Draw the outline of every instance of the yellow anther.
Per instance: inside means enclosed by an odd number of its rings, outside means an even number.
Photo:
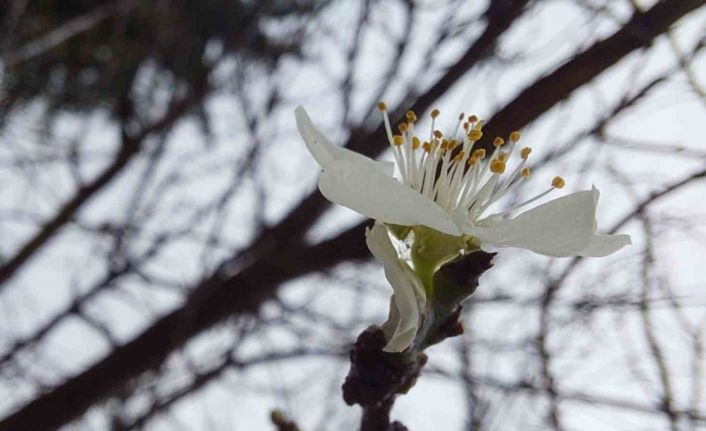
[[[527,160],[532,150],[530,147],[525,147],[521,149],[520,153],[521,157],[523,160]]]
[[[476,130],[482,130],[482,129],[484,125],[485,124],[483,120],[478,120],[475,124],[473,128]]]
[[[502,138],[498,137],[496,137],[493,143],[493,146],[497,148],[501,147],[505,142]]]
[[[478,158],[476,159],[481,160],[485,158],[486,156],[486,150],[481,148],[482,149],[476,149],[473,153],[473,157]]]
[[[439,116],[440,115],[440,111],[437,109],[433,109],[431,112],[431,118],[435,118]]]
[[[565,181],[562,177],[558,176],[557,176],[553,178],[552,183],[551,182],[552,187],[560,189],[564,187],[565,185]]]
[[[480,159],[478,158],[474,155],[468,159],[467,164],[471,166],[477,164]]]
[[[441,139],[443,136],[442,132],[438,130],[435,130],[433,133],[434,137],[438,138],[436,139]]]
[[[519,141],[521,136],[519,131],[512,131],[514,132],[510,133],[510,140],[514,141],[512,142],[517,142]]]
[[[458,141],[456,139],[452,139],[448,141],[448,150],[452,150],[458,145]]]
[[[403,133],[407,132],[408,128],[408,127],[407,123],[400,123],[398,126],[399,131],[402,133]]]
[[[431,144],[428,142],[424,142],[422,146],[425,152],[430,153],[432,148]]]
[[[394,135],[393,138],[393,143],[398,146],[400,146],[404,144],[404,138],[400,135]]]
[[[505,172],[506,164],[504,161],[498,159],[491,161],[490,167],[490,171],[494,173],[501,174]]]
[[[523,177],[529,177],[531,174],[531,170],[529,167],[525,167],[520,171],[520,175]]]
[[[411,110],[406,112],[406,117],[408,122],[410,123],[414,123],[417,121],[417,117],[415,113]]]
[[[454,158],[453,161],[455,162],[459,162],[463,159],[465,154],[464,151],[460,151]]]
[[[483,133],[479,130],[473,129],[468,134],[468,136],[469,140],[473,141],[477,141],[482,138]]]
[[[412,139],[412,149],[414,150],[418,149],[421,145],[421,142],[418,137],[414,136]]]
[[[379,102],[377,105],[378,109],[382,112],[386,112],[387,110],[387,105],[383,102]]]
[[[503,161],[501,162],[506,162],[509,156],[509,153],[507,152],[500,152],[498,156],[498,160]]]
[[[474,123],[479,120],[478,119],[476,115],[472,115],[468,117],[468,122],[470,123]]]

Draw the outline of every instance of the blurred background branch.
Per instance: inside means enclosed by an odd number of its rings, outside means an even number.
[[[346,407],[339,396],[350,344],[363,327],[383,321],[389,292],[363,241],[366,222],[328,204],[314,187],[318,172],[294,129],[293,108],[302,103],[332,141],[368,155],[385,157],[386,139],[374,106],[384,98],[395,120],[412,108],[421,118],[437,105],[450,125],[462,110],[472,109],[487,121],[481,146],[520,127],[533,150],[533,175],[539,184],[550,172],[562,172],[576,189],[596,183],[603,192],[608,230],[632,233],[635,246],[608,260],[551,260],[503,250],[498,267],[464,309],[466,335],[435,348],[417,386],[391,413],[415,431],[436,424],[468,430],[528,428],[564,430],[646,428],[696,431],[705,425],[703,333],[706,327],[704,253],[703,179],[706,175],[703,146],[705,7],[698,0],[666,0],[651,2],[585,0],[464,2],[460,1],[225,1],[137,0],[105,1],[11,0],[0,4],[0,363],[0,430],[91,429],[273,429],[267,412],[282,407],[285,419],[307,430],[356,429],[358,412]]]

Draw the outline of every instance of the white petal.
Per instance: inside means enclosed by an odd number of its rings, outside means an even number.
[[[468,233],[477,237],[483,241],[502,247],[516,247],[528,249],[547,256],[562,257],[580,255],[583,250],[588,248],[595,232],[595,214],[598,195],[598,189],[592,189],[575,193],[553,200],[527,211],[512,219],[501,221],[492,226],[471,226]]]
[[[389,267],[394,279],[395,283],[388,278],[394,289],[394,284],[409,284],[421,303],[420,308],[424,306],[425,291],[422,283],[406,262],[399,257],[397,251],[393,245],[386,227],[381,223],[375,223],[372,229],[366,228],[366,243],[373,256],[382,263],[386,271],[386,277]]]
[[[626,246],[631,244],[631,239],[629,235],[622,234],[616,235],[597,234],[592,237],[588,247],[583,250],[579,253],[580,256],[591,257],[599,257],[606,256],[615,252]]]
[[[388,339],[388,343],[383,350],[390,352],[400,352],[407,348],[414,341],[420,320],[420,310],[424,307],[425,301],[424,291],[421,281],[405,262],[400,259],[390,240],[387,230],[382,224],[376,223],[372,230],[366,230],[366,242],[373,255],[383,263],[386,277],[393,289],[389,320],[382,326]]]
[[[411,345],[416,337],[418,329],[418,325],[414,325],[405,330],[406,322],[402,322],[394,294],[390,299],[390,305],[389,318],[382,326],[382,330],[388,343],[383,347],[383,351],[395,353],[404,351]],[[410,315],[410,321],[412,320]]]
[[[389,176],[393,176],[394,167],[394,163],[374,160],[356,152],[334,145],[317,129],[304,109],[300,106],[295,109],[295,114],[297,127],[307,147],[314,158],[320,166],[324,169],[332,162],[338,160],[343,160],[368,164],[372,164]]]
[[[407,226],[424,225],[450,235],[459,236],[460,232],[448,214],[433,201],[383,173],[370,165],[340,161],[334,161],[324,171],[319,181],[319,189],[324,196],[331,201],[347,207],[365,216],[382,222]]]
[[[403,352],[405,350],[411,345],[416,337],[417,333],[417,328],[409,330],[405,332],[396,332],[393,338],[384,346],[382,350],[386,352],[395,353]]]

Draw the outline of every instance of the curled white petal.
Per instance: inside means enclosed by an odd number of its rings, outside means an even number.
[[[592,237],[588,247],[582,250],[578,255],[586,257],[602,257],[613,253],[621,249],[626,246],[631,244],[631,239],[629,235],[622,234],[616,235],[597,234]]]
[[[402,352],[410,346],[416,337],[418,329],[418,325],[409,326],[409,329],[405,330],[405,324],[401,319],[401,315],[394,296],[390,298],[390,305],[389,318],[382,326],[383,332],[388,343],[383,347],[383,351],[394,353]]]
[[[317,129],[304,109],[300,106],[295,109],[296,122],[298,130],[311,154],[323,170],[331,163],[337,160],[343,160],[351,162],[356,162],[373,165],[387,175],[392,176],[394,169],[394,163],[374,160],[356,152],[334,145]]]
[[[425,295],[421,281],[406,263],[398,257],[397,252],[391,242],[386,228],[381,223],[376,223],[372,229],[366,229],[366,242],[371,252],[383,265],[386,277],[393,289],[393,294],[390,306],[390,313],[389,320],[382,326],[389,343],[382,349],[389,352],[401,352],[411,345],[416,335],[420,320],[420,313],[425,303]]]
[[[525,212],[514,218],[497,222],[493,225],[489,226],[478,225],[469,227],[469,233],[477,237],[482,241],[502,247],[516,247],[528,249],[547,256],[562,257],[579,255],[583,250],[588,249],[595,232],[595,220],[596,206],[599,193],[597,189],[592,189],[575,193],[555,199]]]
[[[396,305],[394,295],[390,299],[388,319],[382,326],[382,329],[386,340],[390,340],[393,339],[398,327],[400,320],[400,314]]]
[[[383,351],[393,353],[398,353],[402,352],[410,346],[413,342],[416,337],[418,329],[416,327],[403,332],[398,329],[388,343],[383,347]]]
[[[424,225],[450,235],[459,236],[461,233],[447,213],[433,201],[378,170],[374,166],[346,161],[334,161],[327,166],[319,180],[319,189],[324,196],[331,201],[349,208],[368,217],[382,222],[407,226]]]

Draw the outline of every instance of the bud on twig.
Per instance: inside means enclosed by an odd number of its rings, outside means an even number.
[[[376,326],[371,326],[361,333],[355,343],[350,353],[351,367],[348,375],[343,385],[343,397],[348,405],[360,404],[363,409],[363,419],[360,431],[387,431],[394,430],[401,431],[406,429],[401,423],[389,424],[389,412],[396,396],[408,392],[415,383],[427,359],[426,355],[420,354],[412,361],[403,361],[403,355],[382,352],[386,342],[382,329]]]

